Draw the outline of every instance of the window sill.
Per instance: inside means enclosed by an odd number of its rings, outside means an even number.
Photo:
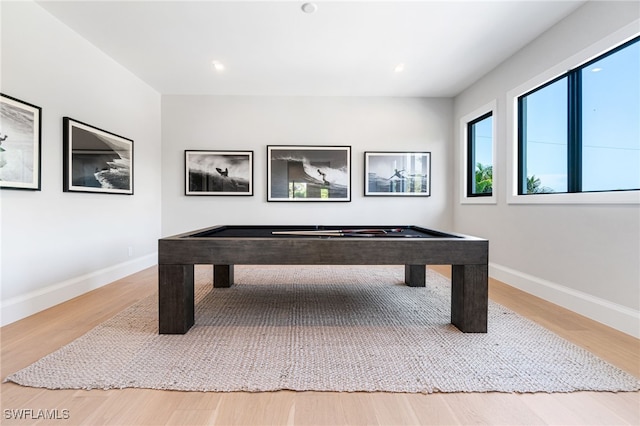
[[[470,197],[464,196],[460,198],[460,204],[466,204],[489,205],[493,205],[497,204],[497,198],[495,194],[491,196]]]
[[[610,192],[595,192],[573,193],[556,193],[540,194],[518,195],[509,194],[507,201],[508,204],[630,204],[635,205],[640,204],[640,191],[612,191]]]

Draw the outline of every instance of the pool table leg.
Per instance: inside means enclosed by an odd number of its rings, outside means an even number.
[[[405,265],[405,284],[412,287],[426,287],[426,265]]]
[[[234,282],[234,265],[230,264],[217,264],[212,267],[214,268],[213,285],[214,288],[227,288],[232,286]]]
[[[487,333],[488,285],[488,265],[484,264],[477,265],[452,265],[451,323],[464,333]]]
[[[159,334],[185,334],[191,327],[194,323],[194,265],[171,265],[159,264]]]

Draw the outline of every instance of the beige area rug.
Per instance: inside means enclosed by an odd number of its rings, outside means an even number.
[[[427,271],[427,288],[414,288],[403,285],[403,267],[247,267],[236,267],[236,285],[231,288],[212,289],[210,274],[198,274],[196,289],[196,325],[185,335],[157,335],[157,297],[150,297],[130,307],[66,346],[5,379],[22,385],[55,389],[78,389],[145,388],[196,391],[272,391],[281,389],[327,391],[376,391],[421,393],[444,392],[566,392],[582,390],[609,391],[631,391],[640,389],[639,380],[498,304],[490,303],[488,334],[463,334],[450,324],[450,290],[448,280],[435,272]]]

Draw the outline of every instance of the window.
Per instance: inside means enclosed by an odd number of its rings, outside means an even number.
[[[489,112],[467,124],[467,197],[491,196],[493,188],[493,113]]]
[[[581,123],[582,145],[582,191],[590,191],[640,189],[640,39],[636,39],[633,43],[585,66],[580,71],[580,79],[582,87]]]
[[[518,103],[520,140],[520,172],[519,179],[520,185],[519,194],[555,192],[566,192],[567,172],[567,130],[568,126],[567,113],[567,78],[565,77],[543,86],[520,98]]]
[[[497,204],[496,169],[495,165],[496,153],[496,116],[497,100],[494,100],[472,111],[461,118],[459,124],[460,146],[460,168],[462,175],[460,182],[460,203],[465,204]]]
[[[640,190],[640,36],[632,40],[565,74],[517,98],[518,130],[518,194],[551,193],[569,193],[628,190]]]

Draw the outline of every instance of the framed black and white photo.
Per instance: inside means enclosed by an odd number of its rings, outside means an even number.
[[[431,172],[430,168],[431,158],[431,152],[365,152],[365,196],[430,196]]]
[[[185,195],[212,195],[249,196],[253,195],[253,151],[221,151],[185,150]]]
[[[63,121],[63,192],[85,192],[133,195],[133,141],[129,139],[64,116]]]
[[[267,177],[268,201],[281,201],[304,202],[312,201],[329,202],[347,202],[351,200],[351,146],[267,146]]]
[[[41,133],[42,111],[39,107],[0,93],[0,188],[12,189],[35,190],[41,190]]]

